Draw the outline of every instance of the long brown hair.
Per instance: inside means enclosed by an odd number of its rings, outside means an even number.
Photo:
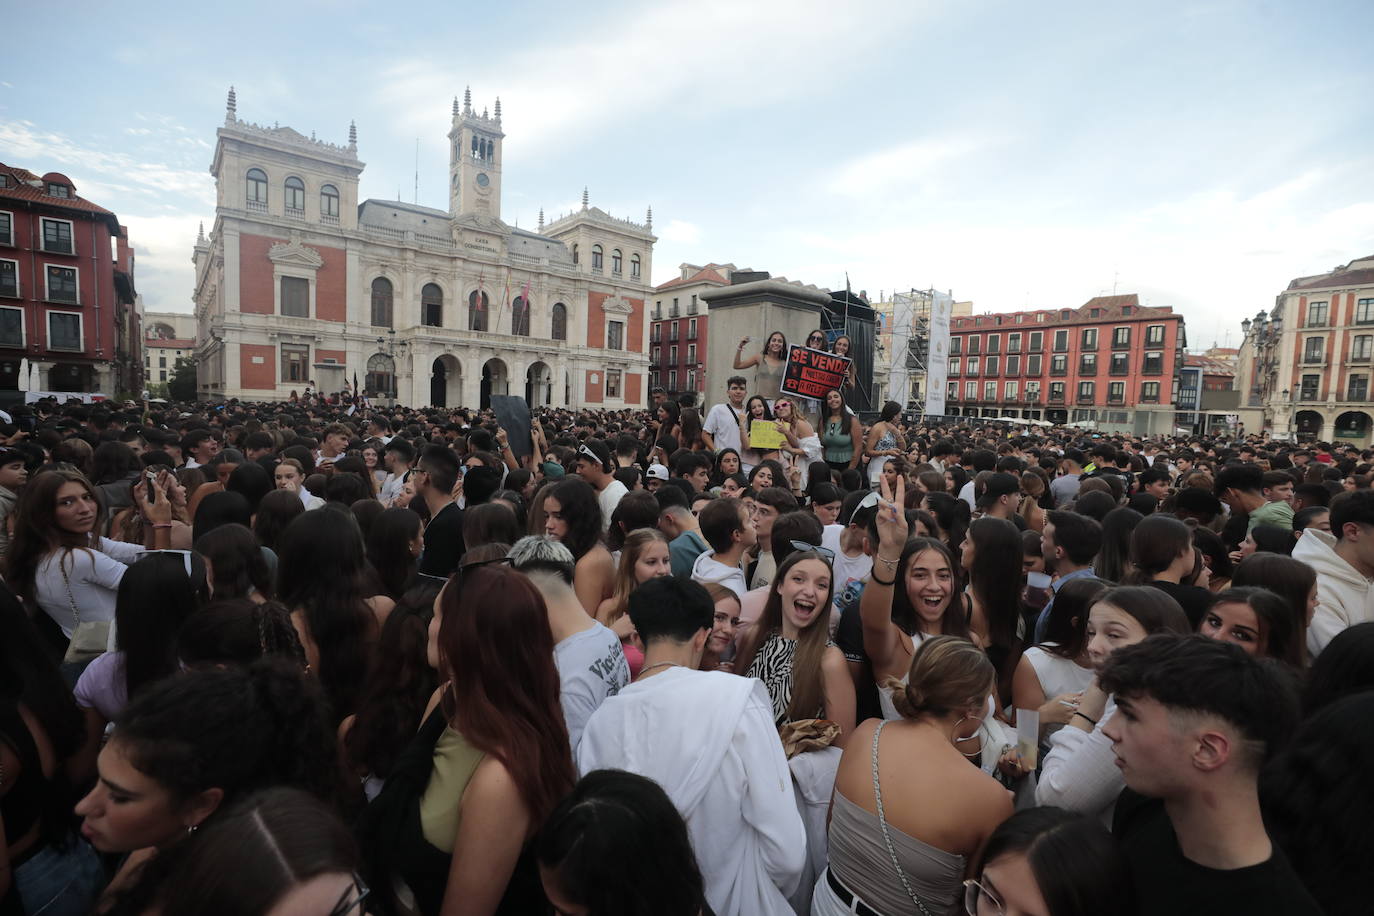
[[[615,605],[604,623],[609,626],[627,612],[629,595],[640,584],[635,581],[635,565],[646,547],[657,541],[668,545],[667,537],[657,528],[641,528],[630,532],[625,538],[615,578],[612,596]]]
[[[442,618],[437,638],[441,676],[449,681],[442,700],[447,721],[475,747],[499,760],[512,777],[530,811],[533,824],[538,825],[576,782],[568,734],[559,700],[560,679],[553,661],[554,642],[543,598],[527,577],[502,564],[471,568],[450,580],[439,598]]]
[[[798,635],[796,649],[792,659],[791,695],[786,714],[788,721],[813,718],[824,703],[824,689],[821,664],[829,639],[828,619],[833,598],[834,578],[832,573],[825,599],[818,607],[816,616]],[[769,637],[782,631],[781,585],[792,568],[802,561],[817,560],[831,566],[824,556],[815,550],[802,550],[791,553],[779,568],[770,586],[766,603],[753,632],[747,637],[734,669],[741,674],[747,673],[759,649]]]
[[[14,533],[4,559],[5,580],[24,598],[33,600],[36,567],[47,555],[59,549],[93,548],[93,534],[81,535],[65,531],[57,525],[55,516],[57,493],[66,483],[79,482],[94,499],[94,488],[88,479],[78,471],[54,469],[40,473],[24,487],[16,508]],[[104,531],[104,509],[97,497],[96,517],[91,533]]]

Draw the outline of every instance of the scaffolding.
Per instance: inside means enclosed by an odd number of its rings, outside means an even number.
[[[914,288],[907,292],[894,292],[892,299],[892,316],[887,332],[888,398],[903,403],[912,419],[918,422],[928,413],[944,415],[945,375],[947,360],[949,319],[953,298],[951,292],[932,289],[918,290]],[[937,341],[935,353],[930,352],[933,338]]]

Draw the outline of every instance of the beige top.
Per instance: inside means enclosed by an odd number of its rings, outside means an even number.
[[[466,741],[464,737],[450,727],[446,727],[435,746],[430,778],[420,803],[420,818],[423,836],[427,842],[444,852],[452,853],[456,838],[460,816],[460,803],[470,779],[485,755]]]
[[[776,368],[770,366],[767,357],[761,356],[759,362],[756,367],[754,389],[750,394],[760,395],[771,402],[779,397],[780,385],[786,365],[785,361],[779,363]]]

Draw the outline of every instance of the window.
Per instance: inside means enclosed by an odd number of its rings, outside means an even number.
[[[1124,394],[1125,382],[1110,382],[1108,390],[1108,403],[1124,403]]]
[[[601,245],[595,244],[592,248],[592,262],[591,266],[594,271],[601,271],[603,268],[603,250]]]
[[[1019,354],[1021,351],[1022,335],[1019,333],[1013,333],[1008,335],[1008,347],[1007,352],[1010,354]]]
[[[1324,361],[1324,339],[1320,337],[1312,337],[1306,339],[1304,347],[1304,363],[1320,363]]]
[[[977,400],[978,383],[974,381],[969,381],[965,383],[965,400]]]
[[[630,266],[632,279],[637,279],[641,278],[641,260],[639,254],[634,254],[631,258]],[[693,298],[695,305],[695,295]]]
[[[1328,302],[1324,301],[1318,301],[1309,303],[1306,315],[1306,326],[1311,327],[1325,327],[1328,323]]]
[[[567,341],[567,308],[563,303],[559,302],[553,305],[551,317],[551,339]]]
[[[44,218],[42,221],[43,251],[62,254],[74,254],[73,235],[73,224],[69,221]]]
[[[574,265],[580,264],[580,246],[575,243],[572,247],[572,260]]]
[[[948,374],[952,376],[957,376],[961,374],[961,357],[950,357],[948,363]]]
[[[0,308],[0,346],[15,348],[25,347],[23,321],[23,310],[16,308]]]
[[[1352,360],[1361,361],[1368,361],[1371,356],[1371,344],[1374,343],[1374,338],[1369,335],[1358,335],[1353,338],[1352,344],[1351,355]]]
[[[1062,354],[1056,354],[1051,356],[1050,371],[1050,375],[1062,376],[1067,374],[1067,356]]]
[[[421,295],[421,325],[431,327],[443,327],[443,292],[437,284],[429,283],[422,288]]]
[[[696,343],[688,344],[688,354],[687,359],[689,364],[694,365],[697,363],[698,352]]]
[[[286,179],[284,185],[284,206],[287,211],[303,212],[305,203],[305,189],[303,181],[293,176]]]
[[[309,349],[308,345],[282,344],[280,348],[282,365],[282,382],[303,382],[309,380]]]
[[[967,374],[971,376],[975,376],[979,375],[980,367],[980,361],[979,357],[973,356],[967,357]]]
[[[1068,330],[1058,330],[1054,332],[1053,345],[1053,349],[1056,353],[1068,351]]]
[[[159,370],[159,381],[167,381],[167,370]]]
[[[246,200],[248,204],[248,209],[265,209],[268,201],[268,180],[265,172],[257,168],[251,168],[246,175]]]
[[[1041,391],[1041,381],[1027,381],[1026,386],[1026,401],[1038,401]]]
[[[53,182],[49,182],[46,187],[47,195],[51,197],[67,199],[71,197],[71,190],[68,186]]]
[[[1314,374],[1306,374],[1302,376],[1299,397],[1300,401],[1316,401],[1319,397],[1319,391],[1320,375]]]
[[[45,275],[47,283],[46,298],[49,301],[73,304],[79,304],[78,283],[78,270],[75,268],[46,265]]]
[[[18,276],[18,262],[14,260],[0,260],[0,296],[19,298],[20,290]]]
[[[159,355],[159,368],[167,368],[167,359],[165,355]]]
[[[999,374],[999,357],[995,356],[988,356],[985,360],[984,373],[989,376],[995,376]]]
[[[1037,331],[1029,333],[1028,351],[1034,353],[1039,352],[1043,350],[1043,340],[1044,332]]]
[[[1009,401],[1015,401],[1018,397],[1018,393],[1019,383],[1015,381],[1008,381],[1004,383],[1004,400]]]
[[[678,346],[670,346],[669,350],[670,354],[670,357],[669,361],[671,365],[678,365]]]
[[[1163,353],[1160,351],[1147,351],[1144,356],[1144,360],[1142,368],[1142,373],[1149,375],[1155,375],[1162,374],[1163,370]]]
[[[624,322],[620,321],[607,321],[607,341],[606,345],[608,349],[621,350],[624,348],[623,334],[624,330]]]
[[[651,365],[656,366],[661,365],[662,360],[661,347],[651,347]]]
[[[1129,353],[1112,353],[1110,363],[1109,374],[1116,376],[1129,374]]]
[[[1049,389],[1049,400],[1052,402],[1063,402],[1065,398],[1065,382],[1051,382]]]
[[[967,338],[967,352],[970,356],[980,354],[981,336],[977,335],[972,335]]]
[[[947,399],[952,400],[957,400],[959,396],[959,385],[957,381],[951,381],[953,380],[947,382]]]
[[[339,214],[339,193],[336,187],[330,184],[326,184],[321,187],[320,206],[321,216],[327,221],[337,222]]]
[[[1020,366],[1021,356],[1011,355],[1007,357],[1006,368],[1006,374],[1010,376],[1015,376],[1020,374]]]
[[[694,340],[697,336],[697,320],[694,318],[689,320],[688,329],[688,340]]]
[[[530,336],[530,305],[524,296],[517,296],[512,303],[512,334],[519,336]]]
[[[1358,299],[1356,311],[1356,324],[1374,324],[1374,298]]]
[[[1000,351],[1000,342],[1001,336],[997,334],[988,335],[986,353],[989,355],[998,354]]]
[[[620,249],[613,249],[612,254],[612,273],[617,276],[622,273],[623,265],[623,257]],[[608,389],[609,387],[609,377],[608,379]]]
[[[993,381],[988,381],[984,383],[983,394],[984,400],[993,401],[997,401],[997,382]]]
[[[1369,383],[1369,379],[1368,375],[1362,374],[1357,374],[1349,376],[1347,388],[1347,400],[1364,402],[1368,399]]]
[[[1098,343],[1098,328],[1084,328],[1081,333],[1081,350],[1096,350]]]
[[[76,351],[82,350],[82,320],[80,314],[63,312],[48,312],[48,341],[49,349],[57,350]]]
[[[608,369],[605,374],[606,378],[605,391],[606,398],[619,398],[621,389],[621,370],[617,369]]]
[[[1077,400],[1081,402],[1094,400],[1095,395],[1095,382],[1079,382],[1077,392]]]
[[[680,323],[676,321],[673,321],[668,324],[669,330],[669,341],[677,341],[680,336],[680,332],[679,327]],[[673,313],[676,314],[676,309]]]
[[[309,281],[303,278],[295,277],[282,277],[280,293],[281,303],[281,312],[282,316],[309,318]]]
[[[1113,332],[1113,336],[1112,345],[1113,349],[1125,349],[1130,347],[1130,341],[1131,331],[1130,327],[1116,327]]]
[[[1143,382],[1141,388],[1141,401],[1147,403],[1158,403],[1160,398],[1160,382]]]
[[[957,356],[961,354],[962,350],[962,342],[963,338],[960,336],[953,336],[950,340],[949,354],[952,356]]]
[[[1027,356],[1027,375],[1034,376],[1038,376],[1042,374],[1042,356],[1038,354],[1032,354]]]
[[[1097,354],[1089,352],[1080,354],[1080,362],[1079,375],[1091,376],[1095,375],[1097,371]]]
[[[698,314],[698,294],[692,294],[688,310],[688,315],[694,315]]]
[[[1146,346],[1163,346],[1165,341],[1165,327],[1162,325],[1148,325],[1146,331]]]
[[[489,298],[486,293],[479,290],[472,292],[469,296],[469,308],[468,312],[469,330],[486,332],[488,328],[487,316],[489,303]]]
[[[379,276],[371,282],[371,322],[372,326],[389,328],[393,326],[393,286],[389,280]]]
[[[9,245],[14,245],[13,230],[13,216],[10,212],[4,211],[0,211],[0,244]]]

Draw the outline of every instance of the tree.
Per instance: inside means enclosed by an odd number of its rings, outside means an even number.
[[[186,357],[181,357],[176,360],[172,375],[167,383],[167,391],[173,401],[195,402],[198,388],[197,382],[196,367],[193,359]]]

